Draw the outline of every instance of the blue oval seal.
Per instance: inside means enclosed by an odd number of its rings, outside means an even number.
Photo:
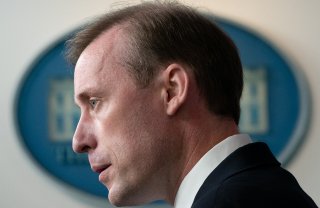
[[[66,36],[53,44],[34,61],[22,80],[17,93],[15,110],[16,114],[16,125],[22,140],[33,159],[51,175],[76,188],[98,196],[107,196],[107,190],[99,183],[97,175],[91,171],[86,155],[75,154],[72,150],[72,137],[78,121],[80,112],[73,102],[73,68],[67,64],[63,56],[65,48],[64,44],[68,37]],[[242,111],[240,123],[240,130],[251,135],[255,141],[264,141],[269,145],[272,151],[282,163],[287,163],[303,138],[308,122],[309,99],[308,88],[300,72],[293,68],[276,49],[261,37],[243,27],[221,19],[213,19],[233,39],[239,50],[244,70],[245,86],[241,103]]]

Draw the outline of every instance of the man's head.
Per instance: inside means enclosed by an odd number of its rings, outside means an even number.
[[[147,86],[161,66],[165,66],[171,62],[178,61],[189,66],[195,76],[198,86],[208,105],[210,111],[218,115],[229,116],[239,123],[240,111],[239,102],[243,88],[242,69],[241,63],[236,48],[230,38],[223,33],[219,28],[206,18],[191,8],[175,2],[168,2],[162,3],[159,2],[155,3],[145,3],[123,9],[123,10],[108,13],[83,28],[74,38],[69,41],[68,59],[75,64],[82,52],[91,42],[105,31],[115,25],[121,25],[124,30],[128,40],[125,57],[123,61],[131,71],[130,72],[141,86]]]
[[[92,169],[100,174],[99,179],[109,190],[109,200],[116,205],[134,205],[162,199],[172,202],[182,176],[182,172],[190,161],[182,153],[186,148],[187,140],[181,139],[188,137],[200,137],[199,133],[189,130],[203,125],[200,121],[200,115],[224,117],[239,122],[239,101],[242,89],[242,73],[240,61],[235,47],[229,38],[208,20],[192,9],[176,3],[158,3],[144,3],[107,14],[87,26],[68,42],[68,57],[71,62],[76,63],[74,80],[75,84],[75,100],[81,110],[81,116],[73,141],[73,147],[76,152],[87,152]],[[194,148],[190,143],[188,148]]]

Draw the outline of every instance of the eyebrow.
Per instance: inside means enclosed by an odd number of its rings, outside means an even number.
[[[74,95],[74,100],[75,104],[79,106],[79,104],[83,103],[83,101],[89,98],[92,93],[93,90],[90,88],[86,89],[83,90],[83,91],[76,95]]]
[[[84,101],[85,100],[89,99],[91,96],[95,96],[96,97],[100,95],[101,95],[102,92],[98,91],[93,87],[88,87],[90,88],[83,89],[79,94],[75,95],[74,96],[74,100],[75,104],[79,106],[79,104],[83,103]],[[94,94],[96,95],[93,95]]]

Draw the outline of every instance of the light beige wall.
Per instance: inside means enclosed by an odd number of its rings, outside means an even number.
[[[80,25],[91,17],[118,5],[115,1],[107,0],[57,0],[53,1],[37,0],[0,0],[0,58],[1,83],[0,92],[0,165],[1,169],[0,176],[0,207],[17,207],[31,208],[44,207],[48,208],[65,207],[71,208],[100,207],[106,207],[106,200],[84,194],[57,181],[48,175],[32,161],[21,144],[15,129],[13,115],[14,97],[19,82],[28,67],[37,55],[56,39]],[[319,84],[320,72],[320,33],[319,14],[320,0],[203,0],[185,0],[185,3],[198,7],[202,10],[213,12],[217,15],[244,25],[261,34],[279,48],[289,59],[294,64],[304,72],[311,87],[312,103],[313,107],[310,125],[306,140],[298,153],[290,164],[288,168],[296,177],[306,191],[313,197],[317,204],[320,204],[320,167],[319,163],[320,155],[319,149],[320,145],[320,113],[319,109],[320,103],[320,89]]]

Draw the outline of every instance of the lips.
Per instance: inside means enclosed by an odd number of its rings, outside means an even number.
[[[108,171],[111,165],[112,164],[105,164],[107,165],[92,166],[92,170],[97,173],[99,174],[99,181],[107,186],[106,184],[110,179],[110,171]]]
[[[92,166],[91,168],[93,171],[99,174],[108,168],[109,168],[111,164],[104,164],[106,165],[102,165]]]

